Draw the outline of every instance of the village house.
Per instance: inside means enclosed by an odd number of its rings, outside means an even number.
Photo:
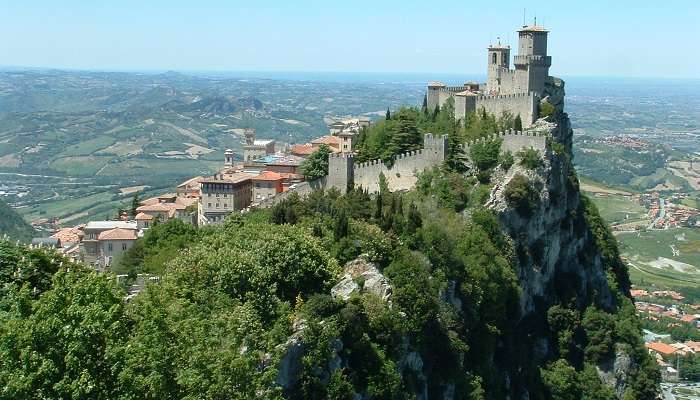
[[[231,212],[243,210],[251,204],[253,191],[252,178],[255,175],[244,172],[238,172],[233,174],[217,174],[213,178],[207,179],[201,181],[201,195],[198,205],[198,225],[202,226],[214,223],[221,223]]]
[[[284,176],[279,173],[271,171],[265,171],[257,175],[252,177],[253,189],[252,193],[253,197],[252,201],[255,203],[275,196],[283,191],[283,186]]]
[[[81,257],[87,264],[101,266],[106,265],[102,257],[106,254],[102,250],[102,240],[110,236],[99,237],[103,233],[112,230],[117,229],[133,231],[135,237],[137,234],[137,223],[130,221],[90,221],[83,229],[84,234],[80,246]]]
[[[99,253],[98,264],[102,269],[108,268],[115,263],[119,256],[133,246],[134,243],[138,238],[137,230],[133,229],[117,228],[112,229],[101,232],[98,236],[98,249]]]
[[[676,354],[678,350],[672,346],[668,344],[661,342],[652,342],[650,343],[646,343],[646,346],[649,352],[653,354],[658,354],[663,357],[667,357]]]
[[[192,206],[196,205],[197,201],[197,197],[187,197],[179,196],[174,193],[168,193],[142,201],[140,206],[136,209],[137,213],[135,217],[139,229],[146,229],[151,226],[154,220],[161,222],[165,222],[171,219],[177,218],[186,223],[194,224],[194,211]]]

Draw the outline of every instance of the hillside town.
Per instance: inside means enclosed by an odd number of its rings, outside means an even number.
[[[642,322],[645,345],[648,350],[654,357],[660,368],[663,380],[669,382],[678,382],[691,372],[682,370],[682,368],[698,368],[693,365],[684,365],[690,360],[696,359],[700,352],[700,304],[689,302],[682,294],[672,290],[649,290],[638,288],[633,288],[630,293],[635,300],[635,306],[637,314]]]
[[[32,239],[32,246],[56,248],[73,260],[89,264],[99,271],[108,271],[129,248],[154,224],[176,219],[195,226],[203,226],[222,223],[231,212],[244,211],[260,206],[273,197],[288,191],[305,180],[300,168],[303,161],[324,145],[334,154],[350,153],[361,131],[368,128],[371,123],[368,117],[338,119],[327,126],[330,132],[307,143],[278,146],[275,140],[257,138],[255,129],[245,129],[243,134],[242,153],[238,158],[230,148],[226,150],[222,168],[211,176],[195,176],[177,185],[174,192],[140,200],[131,213],[124,210],[116,220],[91,221],[72,227],[57,228],[50,236]]]

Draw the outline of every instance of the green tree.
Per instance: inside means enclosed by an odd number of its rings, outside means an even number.
[[[138,192],[139,191],[135,192],[131,202],[130,215],[135,216],[137,213],[137,209],[140,205],[140,201]]]
[[[581,399],[581,394],[579,386],[577,373],[575,369],[568,364],[565,360],[559,359],[545,368],[541,369],[542,380],[548,391],[552,400],[577,400]]]
[[[521,132],[523,129],[522,120],[520,114],[518,114],[515,118],[513,124],[513,129],[518,132]]]
[[[116,398],[124,394],[118,382],[118,375],[123,365],[120,351],[128,336],[128,327],[124,312],[123,294],[112,279],[104,274],[100,276],[73,265],[70,270],[61,270],[54,275],[51,289],[32,302],[28,286],[10,293],[11,305],[7,311],[0,313],[0,384],[3,398],[21,399],[44,398],[94,398],[99,399]]]
[[[307,180],[313,180],[328,176],[328,158],[331,151],[330,147],[324,144],[321,145],[321,146],[304,160],[300,166],[300,172],[304,175]]]

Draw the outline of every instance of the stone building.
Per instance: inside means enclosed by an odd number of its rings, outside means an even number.
[[[275,153],[275,141],[270,139],[262,140],[254,138],[256,137],[255,129],[250,128],[244,129],[244,141],[243,145],[244,155],[244,162],[248,162]],[[233,157],[231,153],[230,165],[233,165]]]
[[[285,177],[280,173],[269,171],[265,171],[252,178],[253,190],[253,196],[252,201],[255,203],[269,198],[275,196],[283,191],[283,184]]]
[[[116,263],[119,257],[126,251],[131,248],[138,238],[137,229],[114,228],[101,232],[98,236],[98,245],[99,257],[98,264],[101,269],[108,268]]]
[[[104,232],[115,229],[132,230],[136,233],[137,227],[137,222],[117,221],[89,221],[83,230],[83,238],[80,244],[80,252],[83,259],[87,264],[100,264],[105,265],[102,263],[98,263],[102,254],[100,235]]]
[[[544,96],[545,83],[549,77],[549,68],[551,64],[551,57],[547,55],[547,30],[537,25],[524,26],[518,31],[519,39],[518,54],[513,59],[514,69],[510,69],[510,46],[499,43],[488,46],[487,53],[487,82],[483,84],[466,83],[460,86],[447,86],[440,82],[430,82],[427,91],[427,108],[432,111],[439,106],[443,106],[448,99],[453,99],[455,104],[455,119],[462,119],[472,112],[483,108],[489,113],[499,116],[505,111],[521,116],[524,127],[530,126],[537,118],[539,101]]]
[[[198,225],[202,226],[214,223],[221,223],[232,211],[239,211],[251,205],[252,196],[252,179],[253,175],[243,172],[237,172],[237,173],[225,175],[217,175],[212,178],[201,181],[201,194],[198,205]]]

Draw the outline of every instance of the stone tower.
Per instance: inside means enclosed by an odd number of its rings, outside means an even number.
[[[244,138],[245,142],[243,142],[247,145],[253,145],[254,143],[256,134],[255,129],[251,128],[245,128],[244,131]]]
[[[329,153],[329,164],[326,187],[331,188],[335,188],[340,191],[340,193],[345,194],[349,188],[353,187],[354,165],[354,158],[352,154],[346,153],[338,153],[340,154]]]
[[[514,63],[516,74],[517,86],[524,92],[534,92],[541,96],[544,90],[545,81],[549,73],[549,68],[551,65],[551,57],[547,55],[547,39],[548,31],[541,26],[533,25],[525,26],[519,31],[519,44],[518,55],[514,57]]]
[[[436,136],[431,133],[427,133],[424,137],[424,147],[423,152],[425,160],[434,165],[439,165],[445,161],[448,150],[448,136],[446,135]]]
[[[510,78],[505,75],[509,75],[510,63],[510,46],[501,45],[500,41],[496,44],[488,47],[488,59],[487,82],[487,86],[491,92],[500,92],[501,85],[507,83],[502,81]]]
[[[226,149],[224,155],[225,153],[225,167],[232,167],[234,163],[234,153],[232,149]]]

